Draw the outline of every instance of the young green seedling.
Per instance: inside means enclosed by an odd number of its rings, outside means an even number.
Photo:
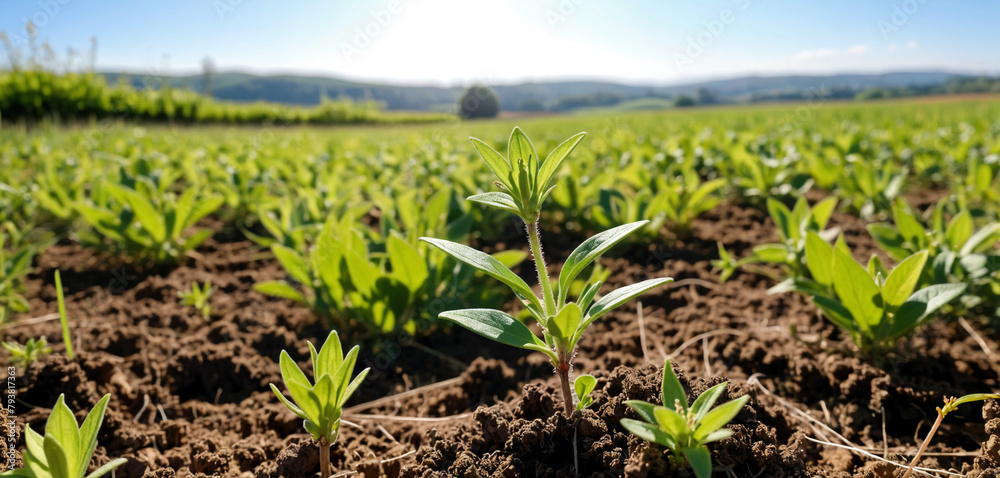
[[[60,271],[56,269],[55,274],[55,280],[57,295],[58,310],[62,332],[63,340],[65,345],[67,358],[73,360],[74,355],[73,350],[71,336],[68,324],[68,319],[65,306],[63,289],[62,286]]]
[[[100,478],[126,462],[123,457],[111,461],[87,476],[86,473],[97,444],[97,435],[104,418],[105,409],[110,399],[110,394],[105,395],[85,418],[82,426],[78,427],[75,416],[65,403],[64,395],[60,394],[46,423],[44,436],[33,431],[29,426],[25,424],[25,436],[26,448],[23,454],[24,468],[0,473],[0,477],[15,478],[85,478]]]
[[[833,247],[811,230],[806,237],[806,260],[813,279],[798,281],[789,289],[810,294],[816,306],[836,325],[848,333],[861,350],[873,354],[876,361],[880,361],[884,352],[893,346],[897,340],[910,334],[918,326],[926,322],[941,307],[964,292],[966,284],[936,284],[917,290],[917,284],[928,258],[927,250],[908,256],[889,273],[875,255],[869,262],[867,270],[854,260],[845,242],[841,237]]]
[[[574,382],[574,389],[577,399],[576,410],[579,411],[588,407],[593,403],[593,399],[590,395],[596,387],[597,381],[595,377],[585,374],[577,377]]]
[[[579,133],[557,146],[544,161],[539,161],[533,145],[519,128],[514,128],[509,141],[507,159],[479,139],[470,138],[479,153],[499,180],[496,184],[505,191],[474,195],[468,200],[501,209],[518,215],[524,222],[543,297],[538,297],[524,281],[492,256],[469,247],[449,241],[424,237],[420,239],[437,247],[453,257],[502,282],[514,291],[534,319],[543,326],[543,339],[539,338],[524,324],[505,312],[491,309],[466,309],[441,313],[440,317],[454,322],[482,336],[515,347],[542,352],[549,356],[560,381],[566,415],[572,415],[574,408],[569,378],[576,347],[584,331],[596,320],[608,312],[656,286],[672,281],[668,278],[651,279],[613,291],[600,298],[596,298],[601,282],[596,282],[586,287],[576,302],[567,301],[570,287],[579,274],[602,254],[649,221],[641,221],[616,227],[589,238],[570,254],[561,270],[554,290],[543,259],[538,222],[543,202],[552,191],[554,175],[563,161],[586,133]]]
[[[211,281],[206,281],[201,288],[197,283],[193,283],[190,291],[178,291],[178,295],[181,299],[183,305],[192,306],[199,310],[204,320],[208,321],[212,308],[208,301],[214,291],[211,286]]]
[[[724,428],[738,413],[749,399],[746,395],[712,409],[713,405],[724,392],[728,382],[721,383],[705,391],[690,406],[683,387],[673,371],[669,359],[665,361],[662,386],[662,406],[636,400],[625,401],[644,421],[625,418],[620,421],[625,429],[645,440],[662,445],[670,449],[678,460],[689,464],[698,478],[710,478],[712,471],[711,456],[706,444],[727,438],[733,434],[732,430]]]
[[[366,368],[351,380],[360,347],[356,346],[344,356],[339,337],[336,331],[332,331],[318,352],[310,341],[308,344],[313,366],[314,383],[310,381],[285,350],[280,353],[280,367],[283,380],[293,400],[289,401],[274,384],[270,384],[272,391],[287,408],[304,420],[304,427],[317,443],[320,455],[321,478],[328,478],[330,474],[329,448],[338,438],[343,406],[349,398],[360,385],[370,369]]]
[[[23,369],[27,370],[40,356],[51,353],[52,349],[49,347],[45,338],[36,339],[32,338],[27,340],[24,345],[10,342],[5,342],[1,345],[11,354],[11,362],[21,365]]]
[[[938,416],[921,445],[917,453],[911,461],[903,478],[908,478],[911,474],[939,427],[946,415],[957,408],[961,404],[992,399],[1000,399],[1000,394],[971,394],[959,398],[947,397],[944,400],[944,407],[940,407],[936,408]]]

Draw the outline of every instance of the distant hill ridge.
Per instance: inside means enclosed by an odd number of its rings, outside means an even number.
[[[585,96],[602,96],[613,102],[645,98],[668,98],[680,95],[696,95],[699,89],[706,88],[721,102],[741,102],[764,98],[791,99],[808,95],[810,91],[840,91],[845,96],[866,89],[937,85],[957,77],[970,77],[974,75],[940,71],[919,71],[876,74],[843,74],[819,76],[796,75],[782,76],[753,76],[697,82],[668,86],[630,85],[593,81],[566,81],[493,86],[501,99],[502,109],[512,111],[537,108],[539,104],[551,110],[574,104],[564,99]],[[389,110],[444,111],[451,109],[464,87],[411,86],[358,82],[329,77],[284,75],[262,76],[236,72],[215,73],[212,78],[213,98],[243,102],[262,101],[306,105],[317,105],[323,96],[334,98],[373,99],[384,103]],[[173,87],[204,91],[205,84],[203,75],[163,77]],[[112,85],[123,75],[140,89],[146,79],[144,74],[102,73]]]

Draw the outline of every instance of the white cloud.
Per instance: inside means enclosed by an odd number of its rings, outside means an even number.
[[[916,41],[911,41],[906,44],[906,48],[910,50],[912,50],[916,49],[918,45]]]
[[[848,49],[848,53],[853,55],[862,54],[868,51],[868,47],[865,45],[858,44],[860,45],[855,45],[851,47]]]
[[[836,49],[826,48],[827,49],[807,50],[799,52],[793,55],[792,59],[796,61],[811,60],[815,59],[832,58],[836,57],[840,54]]]
[[[895,52],[898,48],[896,44],[890,44],[888,47],[888,51],[891,52]]]

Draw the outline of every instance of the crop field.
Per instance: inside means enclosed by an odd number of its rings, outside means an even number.
[[[771,477],[1000,476],[1000,347],[1000,99],[983,95],[956,101],[832,102],[413,124],[324,127],[299,125],[173,127],[104,122],[68,127],[6,125],[0,131],[0,355],[9,362],[1,447],[10,477],[251,477],[622,476]]]

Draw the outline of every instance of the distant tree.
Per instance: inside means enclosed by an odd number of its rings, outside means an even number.
[[[534,97],[526,98],[520,100],[517,104],[517,110],[522,111],[543,111],[546,109],[542,101]]]
[[[702,105],[708,105],[717,103],[718,99],[714,92],[709,89],[705,87],[700,87],[697,92],[697,104]]]
[[[674,102],[674,107],[691,107],[696,105],[695,99],[689,96],[685,95],[681,95],[676,98]]]
[[[212,97],[212,78],[216,69],[214,61],[209,57],[205,57],[202,61],[203,72],[204,76],[204,95],[210,98]]]
[[[469,87],[461,96],[458,103],[458,113],[460,117],[469,119],[482,118],[492,118],[497,116],[500,110],[500,101],[498,95],[490,88],[482,84]]]

